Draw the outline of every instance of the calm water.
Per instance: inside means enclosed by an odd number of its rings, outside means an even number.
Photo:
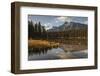
[[[29,60],[47,60],[60,59],[68,59],[81,58],[87,58],[88,56],[87,50],[76,51],[72,52],[68,51],[64,51],[63,49],[59,48],[54,48],[50,49],[40,49],[42,50],[37,49],[33,50],[35,49],[29,49],[28,61]]]

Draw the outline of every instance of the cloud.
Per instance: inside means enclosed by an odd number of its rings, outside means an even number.
[[[61,16],[56,18],[56,22],[57,24],[60,20],[60,22],[66,22],[64,21],[71,22],[76,22],[86,24],[88,24],[88,18],[86,17],[81,17],[69,16],[65,17],[67,16],[63,17],[65,16]]]
[[[71,20],[69,19],[71,18],[67,17],[59,16],[61,17],[57,17],[56,20],[58,20],[62,22],[69,21]]]
[[[45,23],[44,25],[46,29],[47,30],[52,28],[51,23]]]
[[[88,24],[88,21],[84,21],[84,24]]]
[[[60,21],[56,20],[55,19],[55,23],[58,23]]]

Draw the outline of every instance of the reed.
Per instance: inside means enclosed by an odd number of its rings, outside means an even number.
[[[48,40],[28,40],[28,47],[31,48],[49,48],[58,47],[59,45],[59,43],[47,41]]]

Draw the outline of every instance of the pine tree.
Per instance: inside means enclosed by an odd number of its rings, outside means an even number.
[[[42,36],[42,35],[41,31],[42,33],[41,28],[41,23],[39,21],[38,26],[38,35],[40,39]]]
[[[36,22],[35,27],[35,32],[38,32],[38,26]]]
[[[46,30],[44,26],[42,26],[43,33],[42,31],[43,35],[43,38],[47,39],[45,38],[47,38],[47,34]]]
[[[28,21],[28,38],[33,38],[33,34],[34,30],[33,23],[32,21]]]
[[[38,29],[39,33],[43,32],[41,30],[41,23],[39,21],[38,25]]]
[[[47,32],[46,31],[45,27],[43,25],[42,27],[43,33]]]

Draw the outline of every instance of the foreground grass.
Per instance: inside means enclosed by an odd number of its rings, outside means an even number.
[[[47,48],[58,47],[59,45],[59,43],[51,42],[50,42],[46,40],[28,40],[28,47],[31,48]]]

